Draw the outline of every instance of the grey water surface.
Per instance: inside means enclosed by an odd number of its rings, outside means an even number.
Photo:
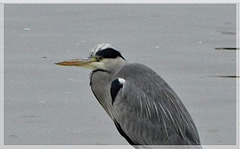
[[[137,4],[133,5],[119,4],[110,5],[98,4],[91,5],[83,4],[8,4],[4,6],[4,145],[89,145],[112,144],[128,144],[124,138],[119,134],[113,123],[93,95],[89,85],[89,78],[90,70],[74,67],[60,67],[53,63],[70,59],[87,57],[89,50],[99,43],[106,42],[116,47],[129,62],[137,62],[147,65],[161,75],[176,92],[191,114],[196,124],[203,145],[236,145],[236,49],[236,11],[236,4],[169,4],[141,5]]]

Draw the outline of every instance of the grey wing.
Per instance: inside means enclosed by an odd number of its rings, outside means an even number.
[[[114,117],[114,121],[120,133],[127,139],[130,144],[155,145],[162,145],[167,144],[178,145],[182,144],[199,145],[200,143],[199,137],[194,123],[190,115],[187,111],[184,106],[179,99],[172,89],[159,77],[154,78],[154,75],[153,78],[141,78],[142,84],[135,84],[139,81],[137,77],[128,77],[124,78],[125,82],[119,86],[114,99],[112,112]],[[161,84],[160,86],[155,84],[157,83]],[[145,75],[140,77],[147,76]]]

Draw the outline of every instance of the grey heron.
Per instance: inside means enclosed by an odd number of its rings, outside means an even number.
[[[73,66],[89,68],[93,70],[90,76],[90,85],[93,93],[101,105],[113,121],[120,134],[132,145],[200,145],[200,140],[197,129],[189,113],[177,95],[173,90],[158,74],[148,67],[144,65],[135,63],[128,63],[118,50],[114,48],[109,44],[104,43],[98,45],[92,49],[88,58],[82,59],[75,59],[56,63],[57,65],[68,66]]]

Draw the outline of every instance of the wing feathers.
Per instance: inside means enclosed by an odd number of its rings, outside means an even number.
[[[127,140],[126,135],[133,142],[137,144],[168,144],[177,145],[184,144],[199,145],[200,143],[198,134],[194,123],[190,115],[187,111],[182,103],[176,94],[160,76],[147,67],[142,65],[136,65],[132,66],[128,66],[122,69],[117,76],[117,78],[124,78],[124,87],[120,94],[119,90],[123,87],[122,83],[117,79],[113,81],[111,89],[111,95],[114,103],[113,108],[113,113],[116,120],[118,122],[116,126],[123,131],[126,136],[122,134]],[[130,127],[134,127],[135,131],[131,131]]]

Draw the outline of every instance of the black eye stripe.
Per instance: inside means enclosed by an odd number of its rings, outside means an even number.
[[[108,49],[101,50],[96,53],[97,56],[100,56],[104,58],[115,58],[120,57],[124,59],[122,55],[121,55],[119,51],[116,50],[111,48],[106,48]]]

